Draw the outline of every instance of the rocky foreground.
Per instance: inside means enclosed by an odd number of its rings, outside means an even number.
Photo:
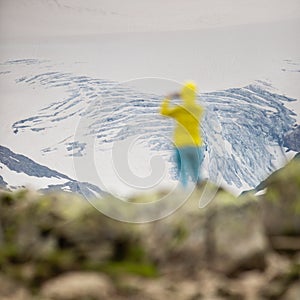
[[[151,299],[195,300],[200,299],[273,299],[300,300],[300,160],[294,160],[281,170],[267,179],[264,183],[266,191],[262,196],[255,196],[250,192],[236,198],[222,190],[218,191],[213,201],[204,208],[199,209],[197,200],[202,190],[195,191],[183,206],[167,218],[147,224],[134,224],[124,223],[108,218],[97,210],[87,201],[68,194],[54,194],[42,195],[25,190],[12,193],[3,190],[0,195],[0,300],[22,300],[33,299],[44,300]],[[130,199],[135,202],[143,201],[143,197],[149,199],[149,195]]]

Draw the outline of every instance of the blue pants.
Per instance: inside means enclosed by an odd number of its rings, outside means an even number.
[[[175,148],[175,159],[177,166],[178,176],[181,183],[186,188],[189,176],[193,182],[196,183],[201,181],[200,168],[203,161],[204,155],[202,147],[190,146],[183,147],[179,147]]]

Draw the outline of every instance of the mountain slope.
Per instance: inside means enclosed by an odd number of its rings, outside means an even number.
[[[278,177],[278,174],[282,173],[285,168],[286,170],[286,166],[283,166],[285,167],[279,169],[274,172],[258,185],[253,191],[258,192],[262,191],[263,190],[268,187],[268,184],[273,181],[274,178]],[[291,164],[294,162],[295,166],[297,163],[299,166],[300,156],[300,152],[294,156],[294,158],[288,163]],[[300,173],[300,170],[299,171]]]
[[[35,162],[29,158],[23,155],[14,153],[10,149],[0,145],[0,170],[1,174],[0,179],[0,187],[8,189],[13,189],[28,185],[34,186],[39,185],[39,189],[44,192],[56,190],[59,190],[78,193],[88,198],[101,197],[107,194],[96,186],[85,182],[79,182],[61,173]],[[17,181],[20,185],[15,185]]]
[[[31,75],[27,73],[25,67],[22,75],[17,73],[16,83],[26,89],[34,89],[40,91],[50,90],[59,93],[56,99],[27,118],[16,121],[12,126],[13,132],[21,138],[24,133],[42,138],[46,132],[51,138],[39,142],[40,150],[45,155],[53,155],[57,153],[71,159],[75,157],[85,157],[88,146],[84,137],[89,135],[95,142],[96,154],[111,149],[120,142],[136,136],[153,155],[160,155],[167,161],[172,162],[172,146],[171,139],[173,122],[161,117],[158,113],[162,96],[138,91],[125,84],[121,84],[117,82],[57,71],[49,62],[34,60],[20,60],[5,62],[5,69],[15,71],[14,66],[30,64]],[[282,149],[287,134],[292,130],[296,123],[296,114],[284,105],[296,100],[276,93],[267,83],[257,82],[248,86],[201,94],[199,99],[205,107],[206,112],[202,125],[202,129],[206,146],[206,155],[204,168],[205,176],[215,183],[221,180],[226,184],[242,190],[254,187],[271,173],[283,164],[286,159]],[[81,132],[74,135],[74,128],[78,127],[80,123],[84,123],[84,127]],[[171,178],[176,179],[176,172],[171,166],[170,173]],[[292,151],[298,151],[292,146]],[[31,71],[35,70],[34,76]],[[47,72],[43,71],[47,67]],[[97,161],[102,159],[97,157]]]
[[[148,86],[168,83],[159,81],[143,80],[136,82],[137,88],[129,82],[122,83],[115,81],[63,70],[50,60],[28,59],[16,59],[7,61],[0,65],[0,77],[18,91],[13,93],[14,108],[19,111],[6,124],[11,143],[2,142],[8,146],[18,144],[20,149],[28,140],[33,141],[36,147],[26,147],[26,156],[47,165],[51,160],[51,167],[77,180],[94,184],[103,190],[124,193],[135,188],[138,179],[142,189],[150,187],[145,182],[153,177],[149,175],[153,170],[161,175],[154,180],[152,186],[161,181],[173,184],[177,175],[172,159],[172,138],[173,122],[159,115],[159,108],[163,95],[138,89],[144,83]],[[297,141],[297,111],[291,109],[290,104],[297,103],[296,99],[284,95],[266,82],[256,81],[249,85],[199,94],[199,100],[205,107],[205,115],[202,124],[202,130],[206,148],[203,169],[203,176],[216,184],[220,183],[237,193],[254,188],[271,173],[285,164],[291,154],[286,154],[285,150],[300,151]],[[123,161],[132,176],[124,178]],[[28,109],[23,113],[23,95],[27,97]],[[134,140],[143,147],[141,151],[134,152]],[[152,166],[152,157],[160,157],[160,163]],[[77,160],[83,167],[79,170],[74,170]],[[132,171],[132,164],[138,172]],[[92,156],[86,155],[93,152]],[[95,169],[92,173],[91,166]]]

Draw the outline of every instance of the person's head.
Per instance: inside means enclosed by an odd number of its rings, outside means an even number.
[[[195,102],[197,94],[197,87],[195,83],[191,81],[187,81],[183,86],[180,95],[183,100],[186,104],[191,104]]]

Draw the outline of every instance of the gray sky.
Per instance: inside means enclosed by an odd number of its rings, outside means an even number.
[[[300,0],[193,0],[128,0],[124,1],[116,0],[17,0],[0,0],[0,38],[10,38],[19,37],[23,38],[35,36],[78,35],[119,32],[146,32],[192,30],[206,28],[231,26],[243,24],[264,23],[300,18]]]

